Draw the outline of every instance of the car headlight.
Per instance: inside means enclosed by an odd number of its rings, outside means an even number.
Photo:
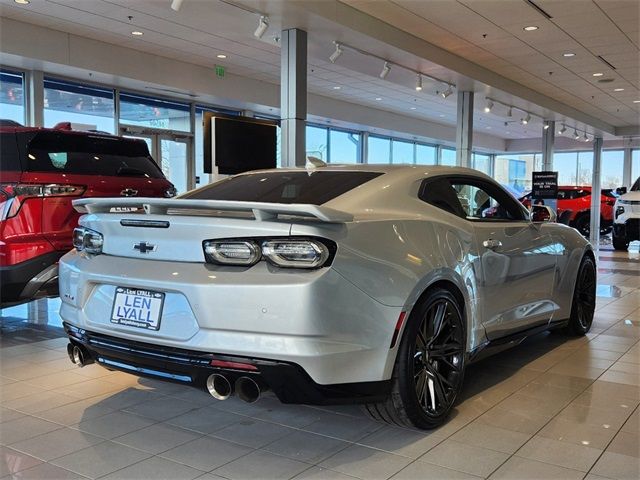
[[[271,239],[260,238],[248,239],[231,239],[209,240],[203,242],[203,246],[206,262],[222,265],[251,266],[263,259],[278,267],[285,268],[294,268],[311,269],[323,267],[329,264],[336,250],[336,246],[334,242],[324,239],[287,237]]]
[[[74,229],[73,236],[73,246],[79,251],[84,251],[91,254],[101,254],[103,245],[103,234],[85,227],[78,227]]]
[[[615,218],[617,219],[620,215],[624,214],[625,210],[625,208],[621,206],[617,206],[615,212]]]

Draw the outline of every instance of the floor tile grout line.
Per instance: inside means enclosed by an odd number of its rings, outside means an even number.
[[[631,413],[618,429],[614,435],[604,448],[601,453],[593,464],[592,464],[587,473],[587,475],[590,474],[593,469],[598,462],[607,451],[607,449],[615,439],[618,434],[622,431],[622,429],[631,416],[637,411],[640,410],[640,404],[633,409]]]

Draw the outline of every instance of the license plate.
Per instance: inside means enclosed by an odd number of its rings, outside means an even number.
[[[122,287],[116,287],[115,295],[111,319],[112,323],[152,330],[159,330],[160,324],[160,319],[165,295],[164,293],[138,289]]]

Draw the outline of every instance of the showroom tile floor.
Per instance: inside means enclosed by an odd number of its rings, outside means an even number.
[[[602,479],[638,479],[640,475],[640,256],[636,247],[624,254],[602,249],[599,262],[598,308],[594,327],[587,337],[575,339],[544,333],[518,347],[473,365],[468,371],[464,395],[447,425],[429,432],[391,427],[366,419],[355,406],[323,408],[283,405],[268,395],[252,406],[233,398],[222,403],[195,389],[110,372],[93,365],[78,370],[67,358],[55,299],[3,310],[0,325],[0,479],[46,479],[99,478],[112,479],[344,479],[515,478]]]

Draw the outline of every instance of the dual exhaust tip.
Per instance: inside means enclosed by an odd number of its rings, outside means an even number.
[[[207,379],[206,386],[209,393],[218,400],[226,400],[235,392],[240,399],[248,403],[254,403],[260,398],[261,392],[265,390],[260,386],[258,382],[247,376],[239,377],[235,382],[233,386],[227,377],[221,374],[211,374]]]
[[[259,399],[262,391],[264,391],[260,384],[251,378],[246,376],[239,377],[232,386],[231,382],[226,376],[216,373],[209,376],[206,382],[206,388],[211,395],[218,400],[226,400],[235,392],[240,399],[248,403],[254,403]],[[85,349],[80,346],[69,343],[67,346],[67,352],[71,362],[81,368],[94,362],[92,358]]]
[[[71,362],[81,368],[89,364],[94,363],[92,358],[85,349],[77,345],[70,343],[67,346],[67,352]]]

